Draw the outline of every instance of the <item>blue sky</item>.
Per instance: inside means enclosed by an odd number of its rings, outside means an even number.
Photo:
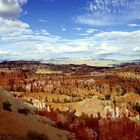
[[[60,58],[65,57],[74,58],[91,57],[97,59],[108,59],[125,60],[140,59],[140,11],[139,13],[140,5],[140,0],[72,0],[0,0],[0,55],[1,59],[43,59]]]

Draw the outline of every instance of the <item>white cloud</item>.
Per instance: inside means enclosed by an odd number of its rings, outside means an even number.
[[[128,24],[129,27],[140,27],[140,24]]]
[[[62,31],[65,32],[66,30],[66,28],[62,28]]]
[[[97,24],[97,21],[95,21],[95,19],[90,16],[87,16],[87,15],[80,15],[75,18],[75,21],[76,23],[80,23],[80,24],[94,25],[94,24]],[[96,23],[95,22],[96,22]]]
[[[140,30],[131,32],[120,32],[116,31],[99,33],[89,37],[85,37],[82,39],[68,40],[57,36],[53,36],[50,34],[45,30],[41,30],[39,31],[35,31],[39,34],[35,34],[32,30],[33,33],[19,36],[19,38],[14,37],[15,41],[13,43],[11,38],[11,41],[8,42],[6,41],[10,39],[7,36],[7,40],[2,40],[3,44],[1,44],[2,49],[3,48],[7,48],[7,50],[11,50],[11,55],[9,55],[9,57],[13,56],[17,58],[21,58],[21,56],[23,56],[27,58],[34,58],[39,59],[52,58],[66,56],[71,56],[76,57],[79,53],[80,57],[84,56],[83,57],[88,55],[89,57],[91,56],[97,58],[106,58],[104,57],[114,58],[114,55],[117,55],[119,60],[119,57],[123,57],[135,59],[133,58],[140,56]],[[17,57],[13,55],[18,53]],[[4,54],[7,52],[0,52]],[[15,48],[16,52],[13,52]]]
[[[140,53],[140,47],[136,46],[138,47],[134,47],[133,51],[138,52]]]
[[[0,56],[2,54],[3,55],[7,54],[11,54],[11,51],[7,50],[0,50]]]
[[[28,24],[26,23],[20,22],[22,21],[9,19],[0,18],[0,26],[1,24],[0,29],[0,38],[2,39],[6,37],[6,38],[12,36],[10,37],[15,36],[16,36],[16,37],[20,35],[26,34],[30,34],[32,31],[30,29]]]
[[[47,23],[48,21],[45,19],[39,19],[38,21],[43,23]]]
[[[79,31],[83,30],[83,29],[79,27],[75,27],[75,29]]]
[[[129,0],[92,0],[88,1],[86,6],[83,8],[83,12],[79,15],[75,17],[75,22],[77,23],[91,25],[102,25],[119,24],[117,23],[122,24],[126,23],[129,21],[137,19],[140,17],[139,6],[140,8],[140,1],[136,0],[131,1]]]
[[[76,35],[85,36],[89,36],[93,35],[93,32],[95,34],[96,33],[100,30],[97,29],[91,28],[87,29],[84,31],[83,29],[83,32]],[[80,31],[81,31],[81,30],[80,29]]]
[[[89,34],[93,33],[98,31],[98,29],[96,29],[90,28],[89,30],[88,28],[86,32]]]
[[[121,56],[126,56],[126,58],[133,58],[140,56],[140,30],[135,31],[131,32],[125,32],[117,31],[97,33],[98,29],[90,28],[86,30],[86,31],[78,27],[74,28],[79,31],[84,31],[86,32],[80,35],[84,35],[82,39],[69,39],[61,38],[60,36],[52,35],[45,29],[39,30],[31,30],[29,24],[23,22],[17,19],[9,18],[5,18],[4,13],[0,19],[0,53],[1,59],[42,59],[59,57],[66,56],[74,56],[72,57],[78,56],[82,57],[83,56],[101,57],[106,57],[113,58],[114,55]],[[2,14],[2,10],[9,16],[14,16],[20,13],[22,9],[21,10],[21,5],[26,3],[26,0],[11,0],[13,7],[8,7],[9,5],[8,0],[4,1],[5,0],[0,0],[0,16]],[[100,7],[99,2],[97,6],[90,4],[89,9],[91,12],[95,10]],[[93,21],[90,19],[86,21],[86,16],[82,22],[87,22],[93,24],[92,22],[98,22],[98,21],[93,19]],[[64,26],[61,26],[62,31],[66,31],[66,27],[65,29]],[[5,7],[1,8],[5,3]],[[11,14],[8,12],[12,11]]]
[[[0,0],[0,16],[5,17],[11,18],[12,16],[12,18],[19,15],[22,10],[21,6],[26,3],[27,3],[27,0]]]
[[[21,5],[22,3],[22,5],[27,3],[29,1],[27,0],[18,0]]]
[[[84,36],[88,36],[90,34],[86,33],[81,33],[77,35]]]

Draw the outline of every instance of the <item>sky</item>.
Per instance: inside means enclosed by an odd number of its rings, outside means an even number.
[[[131,60],[140,59],[140,0],[0,0],[0,60],[46,60],[50,59],[71,58],[73,59],[78,58],[109,59],[118,60]]]

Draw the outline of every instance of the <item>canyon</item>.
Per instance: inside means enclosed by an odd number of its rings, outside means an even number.
[[[89,118],[86,116],[91,116],[95,118],[101,117],[103,119],[111,118],[113,119],[117,119],[121,126],[121,121],[119,119],[124,117],[124,115],[132,121],[135,122],[140,122],[140,63],[132,63],[124,64],[116,66],[108,67],[107,66],[101,67],[90,66],[85,64],[80,65],[70,64],[59,64],[42,63],[38,61],[10,61],[8,62],[2,62],[0,65],[0,84],[1,88],[9,92],[9,94],[15,98],[24,102],[32,106],[44,116],[46,116],[52,119],[49,114],[57,111],[59,115],[58,120],[64,125],[67,121],[67,115],[63,115],[61,114],[69,113],[74,115],[77,119],[85,114],[86,121]],[[100,125],[104,125],[101,127],[105,127],[105,122],[100,121]],[[137,132],[139,130],[138,123],[136,128]],[[104,139],[105,136],[102,136],[101,140]],[[48,112],[47,114],[44,112]],[[99,133],[95,131],[93,132]],[[86,128],[89,129],[90,127]]]

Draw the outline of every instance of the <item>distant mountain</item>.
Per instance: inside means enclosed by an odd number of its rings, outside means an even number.
[[[114,64],[111,66],[116,67],[124,67],[130,65],[140,65],[140,60],[131,60],[133,61],[129,61],[118,64]]]
[[[90,58],[86,57],[88,58],[66,58],[52,59],[44,61],[41,62],[43,63],[47,63],[58,64],[62,64],[60,65],[65,64],[70,64],[81,65],[85,64],[91,66],[95,66],[100,67],[104,66],[102,67],[112,67],[114,65],[120,65],[121,63],[125,63],[125,61],[110,60],[106,59],[98,59]]]

